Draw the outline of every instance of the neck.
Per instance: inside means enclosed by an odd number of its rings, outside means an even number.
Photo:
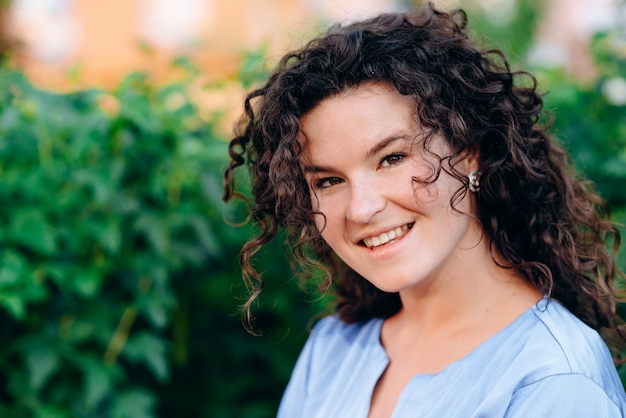
[[[426,281],[421,285],[400,292],[403,307],[397,315],[398,324],[403,324],[414,331],[426,334],[444,333],[448,331],[462,328],[472,324],[484,324],[484,321],[498,323],[502,320],[507,323],[514,319],[542,298],[542,294],[515,271],[497,266],[488,249],[488,243],[483,243],[483,249],[475,248],[461,263],[455,263],[456,267],[438,273],[436,278]]]

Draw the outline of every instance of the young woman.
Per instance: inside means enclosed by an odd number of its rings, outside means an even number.
[[[568,157],[537,122],[543,105],[531,75],[512,72],[501,52],[482,50],[468,40],[462,11],[445,14],[428,6],[410,14],[386,14],[366,21],[331,28],[327,34],[284,58],[265,84],[246,98],[245,117],[230,147],[231,163],[225,174],[225,199],[235,198],[234,169],[247,164],[251,170],[254,196],[253,214],[261,233],[242,249],[242,267],[253,292],[246,311],[264,283],[251,264],[252,255],[285,227],[296,260],[323,267],[337,297],[336,314],[320,321],[314,328],[296,366],[280,406],[279,417],[622,417],[626,412],[626,398],[609,351],[597,331],[620,336],[620,324],[615,312],[615,261],[606,248],[609,238],[619,241],[618,231],[604,218],[602,200],[571,172]]]

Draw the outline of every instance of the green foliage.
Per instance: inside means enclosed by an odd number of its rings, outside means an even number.
[[[166,333],[175,301],[171,284],[190,270],[200,274],[221,254],[207,212],[216,206],[206,189],[215,178],[209,171],[224,148],[203,139],[208,134],[191,125],[194,108],[186,102],[175,108],[167,105],[179,91],[172,89],[154,90],[143,75],[133,74],[112,94],[90,91],[67,95],[54,95],[33,88],[21,73],[5,69],[0,74],[0,200],[5,203],[0,207],[0,304],[4,309],[2,320],[4,330],[0,360],[4,368],[5,406],[15,416],[150,416],[155,404],[154,396],[129,380],[129,367],[142,367],[157,381],[166,381],[171,373],[166,348],[170,344]],[[110,116],[101,107],[107,101],[120,109]]]
[[[2,416],[37,417],[154,417],[158,401],[153,388],[172,380],[171,349],[177,342],[170,335],[173,314],[182,308],[175,293],[200,282],[211,282],[214,269],[224,262],[226,245],[239,246],[223,225],[218,171],[225,156],[225,143],[215,140],[211,125],[199,119],[197,108],[189,101],[186,84],[175,84],[157,90],[143,74],[132,74],[112,93],[89,91],[66,95],[49,94],[32,87],[21,73],[4,68],[0,73],[0,220],[0,319],[2,326],[0,350]]]
[[[506,52],[511,64],[516,68],[518,63],[523,62],[527,53],[532,45],[538,24],[547,3],[540,0],[495,0],[490,2],[471,0],[462,5],[467,11],[473,38],[479,40],[484,39],[483,44],[489,48],[497,48]]]
[[[157,88],[145,74],[130,74],[113,92],[85,91],[60,96],[34,88],[20,72],[5,68],[0,71],[0,225],[0,411],[3,417],[55,417],[268,416],[273,411],[302,339],[301,334],[289,333],[288,328],[301,330],[312,309],[291,295],[295,286],[283,258],[272,256],[267,271],[286,283],[275,292],[268,292],[271,309],[259,308],[260,322],[281,335],[257,340],[246,334],[240,325],[232,286],[240,281],[235,257],[246,236],[223,221],[234,217],[221,202],[221,172],[226,156],[226,143],[215,136],[215,119],[199,110],[189,98],[194,72],[180,82]],[[276,350],[259,347],[283,339],[293,342]],[[260,373],[282,382],[271,385],[258,384]],[[266,353],[274,352],[275,359],[269,361]]]
[[[626,92],[622,92],[624,103],[615,103],[611,101],[611,94],[621,94],[609,91],[612,81],[619,80],[626,86],[626,52],[619,53],[618,48],[619,44],[612,33],[598,34],[593,43],[592,50],[596,58],[600,75],[594,83],[588,86],[576,83],[558,70],[546,71],[544,75],[549,91],[545,99],[547,108],[555,115],[554,128],[558,135],[567,145],[577,164],[597,185],[602,195],[616,208],[626,207],[626,191],[623,186],[626,182]]]

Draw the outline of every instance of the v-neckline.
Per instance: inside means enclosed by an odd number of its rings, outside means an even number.
[[[464,363],[469,359],[492,344],[497,340],[508,334],[522,322],[527,317],[533,314],[540,304],[544,305],[547,309],[547,305],[550,301],[545,295],[542,299],[524,311],[516,318],[503,328],[483,341],[475,348],[464,356],[452,362],[441,370],[435,373],[418,373],[413,375],[401,391],[395,406],[390,417],[395,417],[399,407],[402,403],[403,399],[407,397],[407,393],[413,382],[418,379],[431,378],[435,378],[444,374],[458,367]],[[376,386],[389,366],[390,358],[382,342],[382,328],[385,320],[379,318],[372,335],[374,346],[378,352],[382,354],[384,362],[374,382],[370,384],[367,408],[365,417],[368,417],[370,412],[372,399]]]

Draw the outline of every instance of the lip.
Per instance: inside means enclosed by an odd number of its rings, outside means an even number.
[[[370,232],[362,236],[357,242],[358,245],[371,251],[376,251],[402,240],[405,236],[409,234],[414,225],[415,222],[409,222],[393,227],[380,228],[376,231]],[[383,234],[387,234],[398,229],[404,228],[407,227],[409,228],[398,238],[394,237],[389,241],[384,244],[371,247],[366,244],[365,245],[365,241],[373,238],[378,237]]]

